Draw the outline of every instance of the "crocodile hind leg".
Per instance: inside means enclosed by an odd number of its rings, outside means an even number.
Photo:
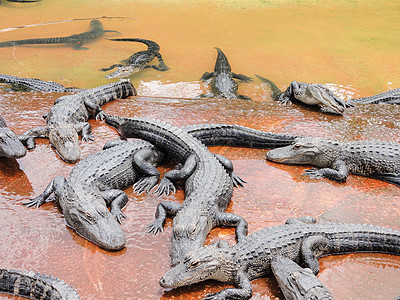
[[[90,48],[86,47],[83,47],[84,43],[83,41],[79,41],[75,43],[73,47],[74,50],[87,50]]]
[[[161,54],[159,52],[154,55],[157,57],[157,58],[159,62],[159,67],[163,69],[159,71],[166,71],[170,69],[165,63],[163,59]]]
[[[237,242],[241,242],[243,238],[247,237],[248,229],[248,224],[246,220],[242,217],[232,213],[219,212],[216,216],[217,222],[217,226],[224,226],[235,227],[235,234]]]
[[[87,122],[81,122],[75,125],[74,126],[78,134],[81,134],[82,138],[82,140],[86,142],[91,141],[95,140],[94,139],[93,135],[91,133],[91,129],[92,131],[91,125]]]
[[[122,219],[127,217],[122,213],[121,209],[125,206],[128,201],[128,197],[124,191],[116,189],[112,189],[112,190],[103,191],[101,194],[104,199],[108,205],[110,205],[111,209],[110,210],[111,213],[121,225]]]
[[[61,176],[57,176],[52,180],[43,192],[43,193],[33,199],[29,199],[31,200],[22,204],[28,206],[26,207],[31,207],[35,206],[37,208],[39,207],[47,201],[49,203],[48,199],[52,193],[55,193],[56,195],[63,191],[63,187],[67,183],[65,178]],[[58,198],[52,198],[51,202],[52,201],[56,200]]]
[[[171,216],[172,217],[174,216],[182,209],[183,205],[179,203],[171,201],[165,201],[161,202],[157,205],[156,214],[155,213],[156,218],[152,223],[145,227],[147,228],[147,233],[152,233],[155,235],[163,231],[163,229],[167,216]]]
[[[303,242],[301,248],[301,252],[302,258],[306,267],[310,268],[316,276],[319,272],[319,263],[317,257],[321,256],[326,253],[329,253],[330,245],[329,241],[326,237],[317,235],[315,236],[311,236],[306,238]]]
[[[245,181],[238,176],[238,175],[233,172],[234,168],[232,162],[227,158],[226,157],[219,154],[214,154],[214,155],[223,166],[227,172],[230,176],[234,187],[244,187],[244,183],[246,183],[246,181]]]

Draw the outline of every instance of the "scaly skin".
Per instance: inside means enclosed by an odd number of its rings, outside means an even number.
[[[115,64],[107,68],[100,69],[100,71],[106,71],[111,70],[117,67],[116,71],[105,76],[105,77],[109,79],[114,78],[123,78],[128,77],[134,74],[143,69],[152,68],[156,70],[162,71],[166,71],[169,69],[164,62],[162,57],[160,53],[160,46],[156,42],[149,40],[137,38],[121,38],[117,39],[109,39],[115,41],[120,41],[139,42],[144,44],[148,46],[149,49],[135,53],[127,59],[123,60],[120,64]],[[148,64],[155,58],[157,58],[159,62],[158,66]]]
[[[297,138],[292,145],[276,149],[270,150],[267,154],[266,158],[271,161],[286,164],[307,164],[323,169],[314,169],[306,170],[305,175],[319,179],[323,177],[341,182],[346,181],[349,173],[373,178],[400,185],[400,144],[382,141],[358,141],[341,143],[336,140],[331,140],[319,138]]]
[[[214,48],[217,50],[218,54],[214,70],[215,71],[211,73],[205,72],[200,80],[207,80],[212,78],[211,84],[212,94],[208,95],[209,94],[199,95],[202,97],[213,97],[229,99],[238,99],[251,100],[251,98],[242,95],[238,95],[238,85],[234,78],[239,79],[245,82],[248,82],[252,80],[251,78],[241,74],[236,74],[231,71],[231,67],[226,56],[219,48]]]
[[[251,280],[266,276],[271,273],[271,262],[281,256],[285,257],[297,263],[302,263],[316,275],[319,271],[318,257],[335,254],[363,252],[376,252],[400,255],[400,232],[392,229],[362,224],[338,224],[334,223],[314,224],[316,220],[307,216],[300,219],[289,219],[285,225],[266,228],[260,230],[244,238],[230,248],[226,242],[221,241],[201,248],[189,255],[176,266],[166,273],[160,280],[160,285],[167,288],[184,286],[211,279],[235,285],[236,288],[228,288],[216,293],[207,295],[204,299],[249,299],[252,295]]]
[[[258,75],[256,75],[260,80],[268,84],[271,90],[271,95],[273,99],[283,104],[285,104],[296,101],[296,100],[308,105],[317,105],[324,106],[332,110],[334,113],[342,115],[344,112],[346,107],[350,107],[352,105],[345,102],[333,94],[328,88],[323,85],[319,84],[311,84],[292,81],[290,85],[285,92],[280,91],[278,87],[271,81]]]
[[[286,300],[333,300],[331,293],[313,273],[310,268],[303,268],[287,257],[283,256],[279,256],[274,258],[271,263],[271,269],[284,295]]]
[[[8,128],[4,119],[0,115],[0,158],[4,157],[9,158],[14,158],[16,159],[21,158],[26,155],[26,149],[20,141],[18,137],[12,130]]]
[[[93,140],[91,133],[91,126],[87,121],[91,115],[97,119],[103,119],[105,115],[100,106],[119,98],[125,98],[132,95],[136,95],[136,91],[132,84],[128,81],[121,81],[91,89],[84,90],[73,95],[65,96],[58,98],[54,105],[46,116],[46,126],[31,129],[27,131],[20,136],[20,140],[28,146],[28,149],[33,149],[36,145],[34,139],[38,137],[47,137],[52,145],[56,148],[62,159],[69,163],[74,163],[80,159],[80,150],[78,138],[80,132],[84,141]]]
[[[348,100],[352,104],[400,104],[400,89],[398,88],[396,89],[390,90],[379,94],[367,97],[360,98]]]
[[[103,24],[98,20],[92,20],[90,23],[90,30],[79,34],[75,34],[68,36],[64,37],[42,38],[38,38],[19,40],[0,42],[0,47],[10,47],[22,45],[50,44],[65,44],[63,43],[73,44],[73,48],[76,50],[84,50],[89,49],[85,47],[81,47],[85,44],[85,42],[99,38],[104,35],[105,32],[116,32],[118,31],[106,30],[103,29]]]
[[[177,264],[188,253],[203,246],[207,235],[211,229],[217,226],[236,226],[236,236],[239,241],[247,234],[247,223],[242,217],[225,212],[233,193],[233,186],[230,176],[219,161],[203,144],[181,129],[161,121],[138,118],[122,118],[115,116],[106,116],[106,123],[116,128],[122,137],[134,137],[141,138],[150,142],[173,158],[177,159],[183,166],[181,170],[173,170],[166,173],[160,182],[156,192],[160,195],[164,193],[168,194],[175,189],[173,182],[179,180],[185,180],[185,200],[183,204],[165,201],[158,204],[156,215],[156,219],[149,227],[149,232],[156,234],[162,231],[167,215],[175,216],[173,223],[171,258],[173,265]]]
[[[8,83],[12,84],[12,89],[18,91],[25,91],[25,90],[29,91],[50,92],[74,92],[80,90],[77,88],[65,87],[55,82],[51,81],[43,81],[39,79],[31,78],[24,78],[10,75],[0,74],[0,82],[4,83]]]
[[[32,272],[12,270],[0,269],[0,292],[8,293],[19,296],[26,297],[32,299],[41,299],[64,300],[79,300],[81,299],[75,290],[65,282],[51,276]]]

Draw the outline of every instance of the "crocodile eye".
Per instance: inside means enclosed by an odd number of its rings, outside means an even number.
[[[200,261],[193,261],[190,265],[191,268],[193,268],[197,267],[200,263]]]
[[[95,221],[94,217],[88,212],[85,212],[85,216],[86,220],[90,223],[94,223]]]
[[[300,149],[301,148],[301,144],[296,144],[292,147],[295,149]]]

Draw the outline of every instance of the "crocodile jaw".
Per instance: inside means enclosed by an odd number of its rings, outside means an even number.
[[[64,128],[51,129],[49,135],[49,141],[57,150],[62,159],[69,163],[76,163],[80,159],[81,151],[79,144],[78,134],[74,128],[69,126]]]

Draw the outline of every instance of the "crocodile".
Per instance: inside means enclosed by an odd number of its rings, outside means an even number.
[[[266,156],[267,160],[285,164],[306,164],[321,168],[319,169],[314,168],[307,170],[303,174],[315,179],[326,178],[341,182],[346,181],[349,173],[373,178],[391,183],[400,186],[400,144],[391,142],[381,141],[362,141],[342,142],[327,139],[310,137],[296,138],[292,145],[279,148],[268,151]]]
[[[26,45],[49,44],[73,44],[73,49],[78,50],[85,50],[89,48],[83,46],[86,41],[94,40],[101,37],[107,32],[113,32],[120,33],[112,30],[104,30],[101,21],[97,20],[92,20],[90,23],[90,30],[79,34],[75,34],[68,36],[62,37],[42,38],[38,38],[19,40],[0,42],[0,47],[11,47],[21,45]]]
[[[184,165],[181,169],[168,171],[161,180],[155,192],[159,195],[168,194],[175,191],[174,181],[185,180],[185,199],[183,204],[170,201],[164,201],[159,203],[156,210],[156,220],[148,226],[148,232],[156,234],[162,231],[167,215],[174,216],[171,243],[171,265],[176,265],[187,253],[203,246],[206,238],[211,229],[218,226],[234,226],[236,230],[236,237],[239,242],[247,233],[247,222],[240,216],[225,212],[233,193],[233,184],[229,175],[218,159],[198,140],[182,129],[161,121],[143,118],[123,118],[116,116],[106,116],[105,122],[116,129],[123,138],[134,137],[141,138],[150,142]],[[158,175],[150,175],[142,179],[142,186],[152,186],[157,179]]]
[[[139,42],[147,45],[148,49],[143,51],[140,51],[135,53],[127,59],[123,60],[120,64],[115,64],[109,67],[100,69],[100,71],[108,71],[117,68],[114,72],[104,76],[109,79],[114,78],[119,78],[128,77],[134,74],[143,69],[152,68],[156,70],[163,71],[167,71],[169,68],[165,63],[160,53],[160,46],[155,42],[150,40],[138,38],[119,38],[117,39],[108,39],[114,41],[120,41]],[[148,64],[155,58],[157,58],[159,62],[158,66]]]
[[[116,222],[121,223],[124,216],[121,210],[129,199],[123,190],[133,185],[135,191],[140,193],[145,191],[149,192],[151,188],[155,186],[159,178],[159,173],[155,167],[165,160],[166,155],[150,143],[142,140],[134,141],[110,141],[104,147],[104,151],[90,155],[76,164],[72,169],[68,179],[59,176],[52,181],[41,195],[29,201],[26,205],[38,207],[48,200],[53,192],[56,196],[54,200],[58,203],[66,219],[67,224],[82,236],[107,250],[120,250],[126,242],[123,233],[119,228]],[[186,127],[185,131],[198,136],[207,144],[214,145],[226,145],[231,135],[230,145],[253,146],[256,140],[259,147],[270,148],[290,142],[291,136],[282,135],[264,132],[236,125],[211,124]],[[242,186],[243,182],[233,171],[232,163],[226,158],[219,155],[215,155],[230,175],[234,186]],[[221,133],[221,139],[211,137],[213,132],[217,135]],[[106,207],[106,204],[111,205],[111,216]],[[240,144],[236,142],[235,137],[240,137]],[[117,243],[111,243],[113,235]],[[71,211],[74,211],[75,218],[71,217]],[[150,180],[152,184],[144,185]],[[88,223],[87,219],[93,221]],[[152,175],[150,179],[146,177]]]
[[[388,228],[362,224],[351,224],[331,223],[315,224],[316,220],[312,217],[290,218],[285,225],[264,228],[249,235],[233,246],[229,246],[226,241],[219,241],[196,250],[190,254],[176,266],[168,271],[160,280],[160,286],[167,288],[184,286],[211,279],[235,285],[235,288],[228,288],[216,293],[207,295],[204,299],[249,299],[252,295],[251,280],[265,276],[271,273],[271,262],[279,256],[283,256],[312,270],[313,274],[318,274],[319,270],[318,258],[322,256],[347,253],[366,252],[376,252],[400,255],[400,231]]]
[[[7,83],[12,84],[12,89],[16,91],[28,91],[51,92],[75,92],[79,91],[79,88],[73,87],[65,87],[58,83],[51,81],[44,81],[39,79],[33,78],[24,78],[11,75],[0,74],[0,83]]]
[[[30,3],[42,1],[40,0],[5,0],[9,2],[22,3]],[[1,5],[1,0],[0,3]]]
[[[215,47],[218,53],[213,73],[206,72],[202,75],[201,80],[204,81],[212,78],[211,84],[212,94],[203,94],[199,97],[213,97],[229,99],[238,99],[251,100],[251,98],[243,95],[238,95],[238,85],[234,78],[241,80],[245,82],[250,82],[253,78],[240,74],[236,74],[231,71],[231,67],[229,63],[227,58],[220,48]]]
[[[0,116],[0,158],[4,157],[9,158],[14,158],[16,159],[24,157],[26,154],[26,149],[17,136],[12,130],[8,128],[6,122],[3,117]]]
[[[56,148],[58,153],[62,159],[69,163],[74,163],[80,159],[80,148],[78,142],[78,133],[82,134],[82,141],[94,140],[91,134],[91,126],[87,121],[91,115],[97,119],[103,119],[105,115],[100,106],[104,104],[119,98],[125,98],[132,95],[136,95],[136,91],[133,85],[127,80],[121,80],[121,81],[91,89],[84,90],[78,93],[61,97],[56,100],[54,105],[45,116],[46,122],[46,126],[38,127],[30,129],[18,137],[30,149],[35,149],[35,138],[40,137],[47,137],[52,145]]]
[[[325,86],[321,84],[312,84],[292,81],[289,87],[283,92],[275,85],[275,83],[268,79],[260,76],[256,74],[258,78],[269,86],[271,90],[271,97],[280,103],[285,104],[298,101],[304,103],[304,104],[313,106],[317,105],[326,107],[335,113],[342,115],[347,107],[354,106],[350,103],[347,103],[338,97],[330,90]]]
[[[0,292],[2,292],[25,297],[32,299],[41,299],[64,300],[79,300],[81,299],[75,290],[71,286],[55,277],[33,272],[3,269],[0,269]]]
[[[357,98],[349,100],[349,103],[354,104],[400,104],[400,88],[390,90],[379,94],[367,97]]]
[[[279,285],[284,295],[286,300],[333,300],[332,294],[326,287],[313,273],[311,269],[307,268],[303,268],[286,256],[278,256],[271,260],[271,270]]]

